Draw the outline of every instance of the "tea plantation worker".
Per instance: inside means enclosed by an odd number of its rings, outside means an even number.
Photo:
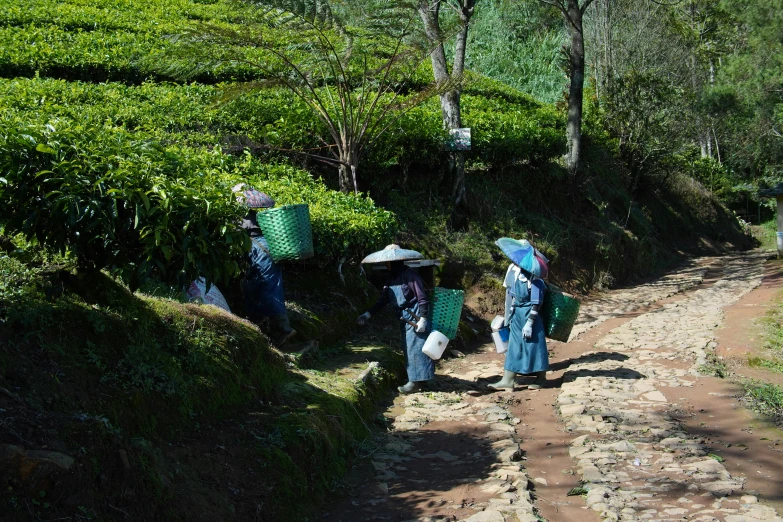
[[[510,333],[504,368],[504,374],[502,380],[488,385],[492,389],[513,389],[517,374],[535,375],[535,381],[527,387],[531,389],[541,389],[545,384],[549,362],[543,321],[540,316],[540,308],[544,301],[546,286],[542,278],[547,276],[548,270],[546,258],[527,241],[501,237],[496,243],[513,262],[508,268],[503,285],[506,289],[505,325],[510,326]]]
[[[400,392],[406,394],[415,392],[421,389],[423,383],[434,378],[434,361],[421,351],[430,331],[428,318],[429,300],[423,281],[418,273],[405,265],[404,261],[424,258],[419,252],[403,249],[394,243],[368,256],[361,262],[365,264],[385,264],[390,272],[377,303],[357,318],[357,324],[362,325],[391,302],[400,321],[408,383],[397,388]]]
[[[241,184],[234,187],[234,192],[240,192],[239,200],[243,200],[249,209],[247,214],[242,221],[241,226],[249,235],[252,241],[252,248],[248,256],[249,263],[242,284],[246,312],[250,320],[257,324],[268,318],[270,326],[270,336],[274,344],[281,346],[297,333],[291,326],[285,304],[281,267],[275,262],[270,254],[268,244],[256,220],[258,210],[274,207],[275,203],[270,196],[253,188]]]

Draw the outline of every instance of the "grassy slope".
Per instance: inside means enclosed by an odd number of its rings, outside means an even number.
[[[446,261],[441,275],[446,286],[492,285],[486,279],[501,276],[508,263],[492,244],[499,236],[528,237],[550,258],[552,270],[550,276],[557,284],[578,292],[620,284],[655,273],[677,262],[684,255],[750,246],[751,238],[743,233],[736,220],[716,198],[686,176],[672,175],[667,184],[639,191],[635,197],[627,192],[624,169],[611,155],[600,149],[592,148],[587,151],[587,182],[573,194],[552,187],[567,187],[568,180],[564,169],[555,163],[539,164],[512,164],[501,170],[473,168],[467,175],[471,219],[470,226],[464,231],[448,231],[449,209],[432,196],[433,190],[425,178],[410,181],[403,188],[386,186],[372,193],[377,201],[396,212],[404,227],[402,240]]]
[[[55,270],[59,264],[33,262],[26,268],[12,257],[2,256],[0,266],[4,281],[0,303],[0,406],[4,413],[0,443],[54,450],[77,458],[70,472],[48,475],[45,465],[31,479],[24,465],[5,460],[1,471],[3,520],[47,519],[76,514],[103,520],[125,519],[113,506],[140,520],[284,520],[306,516],[341,475],[359,443],[369,437],[367,422],[390,374],[401,369],[400,357],[368,337],[354,347],[336,346],[296,366],[292,358],[270,347],[267,338],[253,325],[217,309],[132,293],[101,273],[83,280]],[[368,360],[380,360],[385,368],[370,386],[353,381]],[[126,469],[120,454],[125,454],[130,467]],[[362,300],[361,293],[348,298]]]

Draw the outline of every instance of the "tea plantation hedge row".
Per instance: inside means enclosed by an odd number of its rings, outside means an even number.
[[[220,283],[239,275],[241,255],[250,248],[248,237],[235,226],[246,210],[237,201],[230,187],[245,180],[272,194],[280,204],[304,202],[310,203],[317,254],[322,261],[360,254],[387,242],[396,230],[394,215],[375,206],[371,199],[332,191],[306,173],[289,166],[263,164],[247,155],[237,158],[214,150],[164,147],[153,141],[141,140],[121,130],[94,126],[30,126],[6,117],[0,124],[0,199],[7,233],[20,232],[62,252],[71,251],[85,268],[105,268],[121,272],[134,287],[154,271],[164,280],[183,284],[200,275]]]
[[[65,2],[58,0],[26,0],[22,2],[4,0],[0,5],[0,26],[52,25],[71,31],[92,31],[98,28],[106,30],[167,34],[181,28],[184,23],[197,20],[230,21],[232,17],[232,10],[227,3],[212,0],[197,2],[189,0],[149,0],[142,2],[134,0],[69,0]]]
[[[165,82],[165,57],[174,44],[166,38],[202,20],[232,24],[240,15],[221,1],[35,0],[24,3],[0,0],[0,125],[4,179],[0,183],[0,199],[11,228],[78,255],[84,264],[124,271],[129,278],[141,279],[155,269],[170,280],[203,275],[218,282],[234,275],[246,243],[231,225],[241,212],[229,193],[232,185],[245,179],[272,194],[280,203],[310,203],[318,256],[325,261],[360,255],[389,241],[397,225],[393,215],[376,207],[370,199],[333,192],[306,172],[284,165],[263,165],[279,153],[256,158],[240,154],[244,145],[254,142],[286,149],[316,149],[331,140],[322,125],[305,104],[286,90],[272,88],[221,101],[225,84],[215,83],[221,79],[233,81],[258,77],[258,71],[236,62],[214,68],[191,84]],[[562,114],[522,93],[486,79],[469,78],[463,96],[463,123],[473,128],[473,147],[468,159],[493,165],[545,161],[563,152]],[[439,101],[432,99],[402,116],[363,159],[359,176],[385,176],[396,167],[416,163],[437,169],[445,162]],[[259,55],[256,49],[234,50]]]
[[[232,144],[239,135],[256,142],[292,149],[306,149],[320,146],[327,132],[320,122],[301,101],[285,90],[271,89],[244,95],[224,104],[216,104],[223,86],[165,84],[149,82],[134,87],[115,82],[97,84],[38,78],[0,79],[0,109],[5,114],[44,124],[54,119],[81,124],[88,122],[120,127],[141,137],[194,146]],[[476,80],[468,85],[462,98],[464,124],[472,128],[473,148],[468,157],[492,164],[545,161],[562,153],[564,146],[561,114],[551,106],[541,104],[520,92],[487,80]],[[381,138],[364,162],[363,171],[409,162],[437,165],[443,161],[443,134],[438,99],[433,99],[407,113]]]
[[[101,2],[102,7],[86,4],[81,1],[34,0],[29,6],[12,5],[12,0],[1,0],[0,5],[0,76],[10,77],[35,75],[94,82],[115,81],[138,84],[147,79],[162,81],[181,79],[181,68],[190,69],[197,63],[204,63],[191,72],[189,79],[204,83],[257,80],[267,76],[257,64],[274,69],[275,57],[254,43],[233,45],[226,42],[210,45],[201,39],[206,33],[204,23],[224,29],[236,29],[244,35],[247,28],[256,38],[262,35],[265,42],[278,42],[282,47],[290,43],[292,35],[281,29],[270,30],[266,25],[256,25],[260,19],[252,7],[243,11],[238,4],[219,2],[205,7],[186,0],[178,0],[172,5],[154,0],[137,6],[126,2]],[[408,83],[411,89],[420,88],[433,80],[427,60],[422,59],[422,66]],[[188,58],[182,59],[177,51],[183,47],[180,37],[190,32],[198,35],[199,42],[191,48]],[[355,55],[363,47],[373,47],[378,39],[362,38],[356,30]],[[191,59],[193,50],[203,54],[198,60]],[[369,68],[374,67],[373,54],[369,52]]]

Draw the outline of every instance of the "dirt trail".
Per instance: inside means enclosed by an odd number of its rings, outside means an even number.
[[[737,427],[754,423],[749,414],[737,406],[728,383],[699,375],[698,368],[715,345],[715,331],[722,319],[722,309],[760,284],[763,255],[757,253],[718,259],[704,258],[653,283],[608,293],[584,304],[576,330],[578,338],[566,344],[553,343],[549,388],[536,391],[490,392],[485,385],[502,373],[502,359],[489,344],[464,358],[445,361],[439,366],[437,383],[428,391],[398,398],[385,414],[393,421],[390,432],[376,440],[377,448],[363,468],[353,472],[349,487],[351,496],[324,513],[324,520],[464,520],[472,522],[533,522],[542,518],[554,522],[589,522],[601,520],[688,520],[738,522],[780,520],[772,507],[760,504],[747,490],[756,489],[765,499],[781,493],[777,483],[770,481],[765,489],[747,476],[758,471],[758,462],[741,465],[714,446],[748,436]],[[719,407],[734,431],[714,420]],[[781,477],[776,464],[758,476]],[[567,496],[570,489],[583,485],[587,495]],[[727,458],[723,464],[709,454]],[[768,453],[778,452],[772,441]]]

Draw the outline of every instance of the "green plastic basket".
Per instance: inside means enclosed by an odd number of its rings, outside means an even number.
[[[257,221],[268,243],[271,256],[275,261],[290,260],[302,260],[313,256],[314,252],[309,209],[308,204],[297,204],[295,205],[286,205],[258,212]]]
[[[464,291],[436,287],[431,296],[431,328],[440,332],[450,339],[454,339],[457,334],[459,322],[464,301]]]
[[[544,326],[546,337],[563,342],[567,342],[578,315],[580,306],[579,301],[573,297],[563,292],[558,288],[548,284],[548,290],[545,296],[544,302],[541,314]]]

